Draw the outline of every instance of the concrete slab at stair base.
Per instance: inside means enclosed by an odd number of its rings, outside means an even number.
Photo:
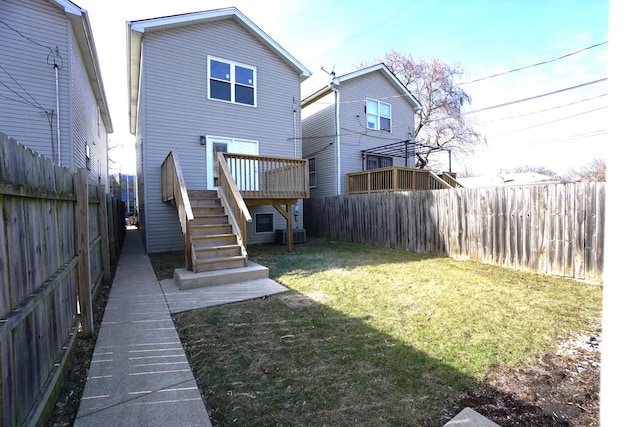
[[[247,266],[229,269],[217,270],[194,273],[183,268],[174,270],[174,280],[179,290],[238,283],[267,278],[269,277],[269,268],[249,261]]]
[[[500,427],[500,425],[488,419],[472,409],[468,407],[466,407],[452,419],[443,426],[446,427]]]

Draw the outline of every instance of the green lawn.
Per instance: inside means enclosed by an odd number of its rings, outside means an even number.
[[[527,366],[571,336],[589,332],[601,320],[602,286],[472,263],[362,245],[311,239],[289,254],[283,246],[269,245],[248,248],[253,260],[270,268],[271,277],[291,290],[269,298],[188,312],[176,316],[176,324],[205,397],[222,425],[377,425],[438,425],[442,417],[452,416],[451,395],[482,380],[489,367],[496,365]]]

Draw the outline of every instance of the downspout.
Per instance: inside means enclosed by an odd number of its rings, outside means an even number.
[[[60,119],[60,112],[59,89],[59,69],[58,64],[54,61],[55,79],[56,101],[56,116],[57,138],[57,161],[59,166],[61,163],[61,152]]]
[[[335,114],[336,134],[335,138],[336,146],[336,159],[337,167],[336,165],[337,183],[337,195],[341,195],[341,163],[340,122],[340,93],[335,84],[331,82],[330,86],[331,90],[335,93],[335,106],[334,110]]]

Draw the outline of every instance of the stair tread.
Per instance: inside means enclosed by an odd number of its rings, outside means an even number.
[[[196,258],[197,262],[213,262],[224,261],[243,260],[247,258],[246,256],[242,255],[217,256],[210,257],[198,258],[196,254]]]
[[[238,244],[231,244],[227,245],[214,245],[198,246],[193,248],[196,250],[201,250],[199,251],[210,250],[214,250],[218,249],[222,250],[227,249],[233,249],[242,247]]]

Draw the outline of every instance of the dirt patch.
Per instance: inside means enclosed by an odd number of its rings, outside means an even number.
[[[567,426],[594,427],[599,425],[600,349],[600,331],[593,335],[585,336],[563,343],[555,354],[548,354],[541,358],[535,366],[519,369],[496,367],[489,372],[485,381],[477,387],[460,393],[455,405],[459,410],[465,407],[470,407],[503,427],[516,426],[538,427],[547,426]]]

